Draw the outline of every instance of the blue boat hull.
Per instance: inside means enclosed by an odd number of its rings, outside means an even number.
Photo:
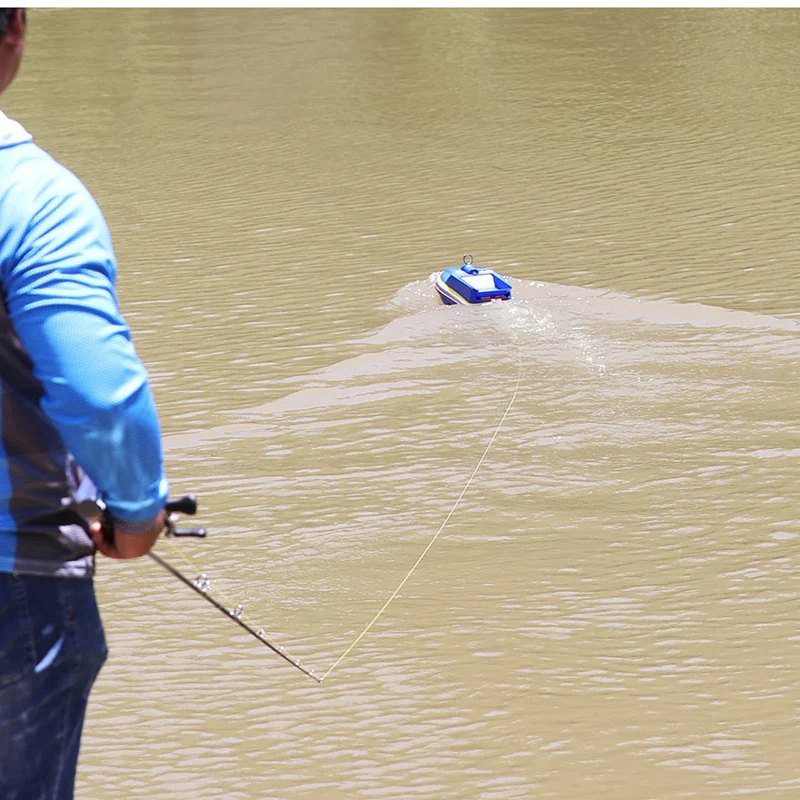
[[[511,285],[490,268],[476,268],[466,263],[460,267],[447,268],[437,277],[435,288],[441,300],[445,305],[464,304],[476,304],[498,300],[507,300],[511,298]]]

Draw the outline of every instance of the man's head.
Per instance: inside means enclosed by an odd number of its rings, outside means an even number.
[[[26,18],[24,9],[0,9],[0,92],[4,91],[12,81],[16,74],[21,60],[24,42]]]

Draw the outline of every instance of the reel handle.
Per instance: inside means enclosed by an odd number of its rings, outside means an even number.
[[[184,537],[205,538],[207,533],[205,528],[183,529],[176,529],[175,524],[178,520],[178,514],[193,515],[197,513],[197,497],[193,494],[189,494],[182,497],[167,502],[164,507],[167,514],[167,523],[165,531],[165,535],[171,537]]]
[[[174,537],[186,537],[205,538],[207,534],[206,528],[197,528],[195,529],[173,529],[167,531],[166,535]]]
[[[197,511],[197,500],[196,496],[192,494],[188,494],[175,500],[168,501],[165,505],[165,510],[168,514],[177,513],[188,515],[195,515]]]

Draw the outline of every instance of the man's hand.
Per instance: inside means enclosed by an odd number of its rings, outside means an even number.
[[[152,522],[149,528],[141,534],[127,534],[115,530],[113,543],[108,542],[103,533],[101,520],[95,520],[90,523],[90,535],[98,551],[111,558],[122,559],[128,559],[143,556],[152,548],[158,537],[166,526],[166,512],[162,510]]]

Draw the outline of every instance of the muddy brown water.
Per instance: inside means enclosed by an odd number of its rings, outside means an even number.
[[[196,491],[210,538],[158,550],[188,574],[206,572],[220,595],[244,606],[244,619],[323,673],[374,616],[440,526],[481,456],[520,378],[520,391],[473,483],[432,549],[374,627],[320,687],[291,668],[150,561],[100,565],[97,583],[112,653],[91,698],[79,769],[78,797],[254,800],[263,798],[628,799],[798,796],[799,539],[797,507],[800,328],[797,211],[800,183],[799,13],[792,9],[286,9],[31,10],[24,67],[2,106],[88,185],[105,211],[120,260],[120,302],[153,380],[174,492]],[[511,278],[513,301],[479,308],[439,306],[430,277],[465,254]]]

